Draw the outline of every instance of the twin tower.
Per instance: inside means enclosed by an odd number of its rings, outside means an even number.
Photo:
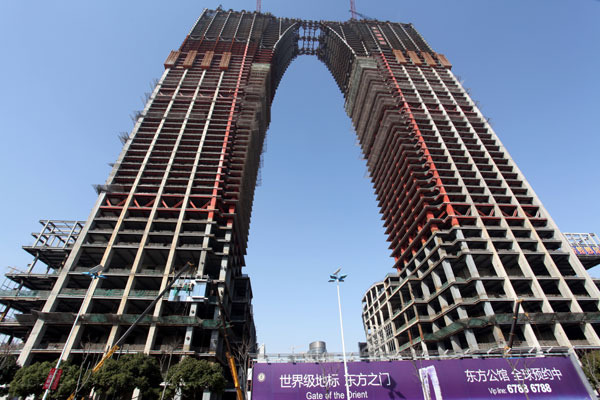
[[[508,342],[515,303],[521,306],[514,337],[515,348],[561,348],[584,345],[600,346],[600,292],[483,116],[457,80],[446,57],[434,51],[411,25],[371,20],[338,22],[304,21],[251,12],[218,10],[205,10],[179,48],[166,58],[164,71],[134,127],[85,225],[64,259],[50,266],[56,273],[21,277],[23,291],[42,279],[52,282],[38,300],[39,309],[23,309],[17,334],[25,341],[20,363],[56,358],[64,346],[71,358],[106,350],[188,261],[194,264],[194,272],[177,282],[129,337],[122,349],[153,354],[194,355],[225,362],[221,314],[227,322],[230,342],[255,343],[250,280],[242,271],[258,168],[273,97],[287,67],[299,54],[315,55],[326,65],[345,98],[345,108],[352,121],[375,188],[397,273],[372,286],[364,297],[363,316],[370,354],[501,351]],[[106,266],[106,279],[83,279],[81,273],[99,264]],[[82,317],[68,342],[73,316],[81,307]]]

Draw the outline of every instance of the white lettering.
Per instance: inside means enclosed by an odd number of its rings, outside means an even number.
[[[306,399],[311,400],[321,400],[324,398],[322,393],[317,393],[307,392],[306,395]]]

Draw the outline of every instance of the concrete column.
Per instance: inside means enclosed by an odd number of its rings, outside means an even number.
[[[470,349],[475,350],[479,349],[479,348],[476,337],[472,329],[465,329],[464,331],[465,335],[469,348]]]
[[[532,347],[539,348],[540,346],[539,342],[532,327],[530,323],[527,323],[523,325],[524,330],[524,335],[527,342],[527,345]]]

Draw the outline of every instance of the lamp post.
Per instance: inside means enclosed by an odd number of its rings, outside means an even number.
[[[340,291],[340,287],[339,283],[344,281],[347,275],[338,275],[342,268],[338,268],[334,273],[330,275],[330,278],[328,282],[336,282],[337,290],[338,303],[340,322],[343,357],[345,375],[344,378],[344,382],[346,390],[346,399],[349,400],[350,399],[350,395],[347,377],[348,377],[348,372],[346,354],[344,336],[343,324],[341,304]]]
[[[68,344],[72,336],[76,326],[84,309],[85,305],[85,296],[83,301],[74,321],[68,336],[66,340],[60,355],[57,361],[55,368],[47,388],[44,393],[42,400],[46,400],[48,398],[51,388],[53,384],[56,379],[59,368],[61,364]],[[102,265],[97,265],[88,271],[83,273],[85,275],[89,275],[92,280],[89,285],[86,294],[86,296],[92,286],[91,283],[97,278],[106,278],[102,273],[104,266]]]

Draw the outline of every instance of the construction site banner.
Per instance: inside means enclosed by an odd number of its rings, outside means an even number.
[[[589,399],[596,398],[591,396],[570,359],[566,357],[546,357],[542,358],[504,358],[401,361],[349,362],[347,382],[351,399],[419,399],[432,400],[497,398],[504,399]],[[342,362],[308,363],[259,363],[254,364],[253,377],[252,400],[347,399],[344,382],[344,367]]]

